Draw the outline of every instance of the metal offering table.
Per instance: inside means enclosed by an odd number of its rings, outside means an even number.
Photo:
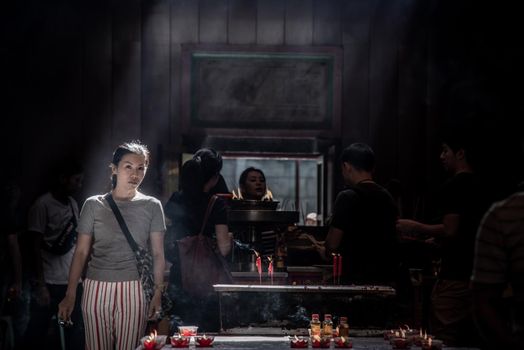
[[[365,294],[369,295],[392,296],[396,295],[395,289],[389,286],[373,285],[336,285],[332,286],[326,285],[259,285],[253,284],[249,285],[231,284],[217,284],[212,286],[219,294],[225,292],[250,292],[297,293],[333,293],[356,294],[360,295]]]
[[[388,328],[388,308],[396,292],[394,288],[388,286],[370,285],[302,285],[218,284],[213,286],[219,297],[219,312],[221,329],[226,333],[231,334],[231,329],[253,329],[252,335],[257,334],[261,335],[273,334],[273,330],[279,328],[283,330],[299,329],[303,330],[307,329],[312,313],[327,314],[351,317],[351,326],[364,327],[371,327],[383,329]],[[268,333],[263,331],[267,329]]]

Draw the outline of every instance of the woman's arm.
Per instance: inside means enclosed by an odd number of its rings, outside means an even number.
[[[164,288],[164,272],[165,268],[164,249],[164,232],[151,232],[150,236],[152,256],[153,258],[153,268],[155,287],[155,291],[149,307],[148,317],[151,318],[160,314],[161,308],[161,298],[162,292]]]
[[[75,250],[70,268],[68,281],[68,285],[64,299],[60,303],[58,313],[59,318],[65,320],[69,319],[74,307],[76,298],[76,292],[79,280],[80,280],[85,264],[90,253],[92,239],[92,235],[83,233],[78,233],[78,237]]]
[[[225,256],[229,254],[231,250],[231,236],[229,233],[228,225],[222,224],[217,224],[216,226],[215,224],[215,229],[217,241],[218,250],[222,256]]]

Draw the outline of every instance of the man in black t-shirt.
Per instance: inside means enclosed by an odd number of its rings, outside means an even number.
[[[389,284],[395,281],[398,264],[397,253],[397,243],[395,225],[398,214],[396,206],[393,199],[387,190],[373,181],[372,174],[375,162],[373,150],[367,145],[360,143],[354,143],[344,150],[341,157],[342,174],[345,182],[349,187],[338,194],[335,203],[334,211],[325,245],[326,250],[325,254],[328,258],[333,252],[341,254],[343,263],[342,280],[346,283],[366,283]]]
[[[430,321],[431,331],[438,338],[443,340],[447,346],[459,346],[476,345],[474,339],[478,339],[472,319],[471,306],[471,292],[468,287],[472,271],[475,235],[482,216],[489,206],[489,196],[472,168],[467,156],[468,143],[463,140],[449,136],[443,144],[440,159],[444,167],[452,176],[449,181],[445,183],[440,192],[440,203],[442,219],[441,223],[432,225],[405,219],[398,220],[397,229],[403,234],[417,235],[423,238],[430,238],[440,245],[441,251],[441,268],[431,298],[433,312]]]

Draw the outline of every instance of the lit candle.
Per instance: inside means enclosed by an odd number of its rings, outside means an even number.
[[[442,341],[437,339],[433,339],[430,337],[429,336],[427,340],[423,342],[422,347],[422,349],[427,350],[440,350],[442,349],[443,343]]]
[[[331,338],[322,336],[314,335],[311,339],[311,343],[313,348],[330,348]]]
[[[341,336],[334,339],[334,343],[336,348],[352,348],[352,343],[349,339],[349,338]]]
[[[154,350],[156,346],[156,337],[157,333],[156,330],[153,332],[144,340],[143,345],[144,349],[147,350]]]
[[[299,338],[295,335],[290,344],[291,348],[307,348],[308,346],[308,340],[303,338]]]

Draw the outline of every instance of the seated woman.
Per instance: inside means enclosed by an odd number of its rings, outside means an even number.
[[[217,297],[197,298],[191,296],[182,289],[180,275],[180,266],[177,241],[187,236],[199,234],[211,195],[211,189],[217,184],[222,166],[222,158],[216,151],[209,149],[199,150],[199,155],[184,163],[181,172],[181,190],[173,194],[165,206],[165,214],[168,221],[168,228],[165,239],[166,259],[173,264],[170,271],[168,291],[175,304],[174,313],[181,318],[185,324],[194,324],[200,326],[199,330],[208,331],[217,331],[219,327],[218,306],[218,301]],[[218,198],[213,206],[203,233],[206,236],[212,237],[215,233],[218,250],[222,256],[226,256],[231,251],[231,238],[229,234],[227,212],[224,201]]]
[[[246,200],[262,200],[267,193],[266,180],[265,176],[262,170],[258,169],[254,167],[249,167],[242,172],[239,179],[240,193],[242,198]]]

